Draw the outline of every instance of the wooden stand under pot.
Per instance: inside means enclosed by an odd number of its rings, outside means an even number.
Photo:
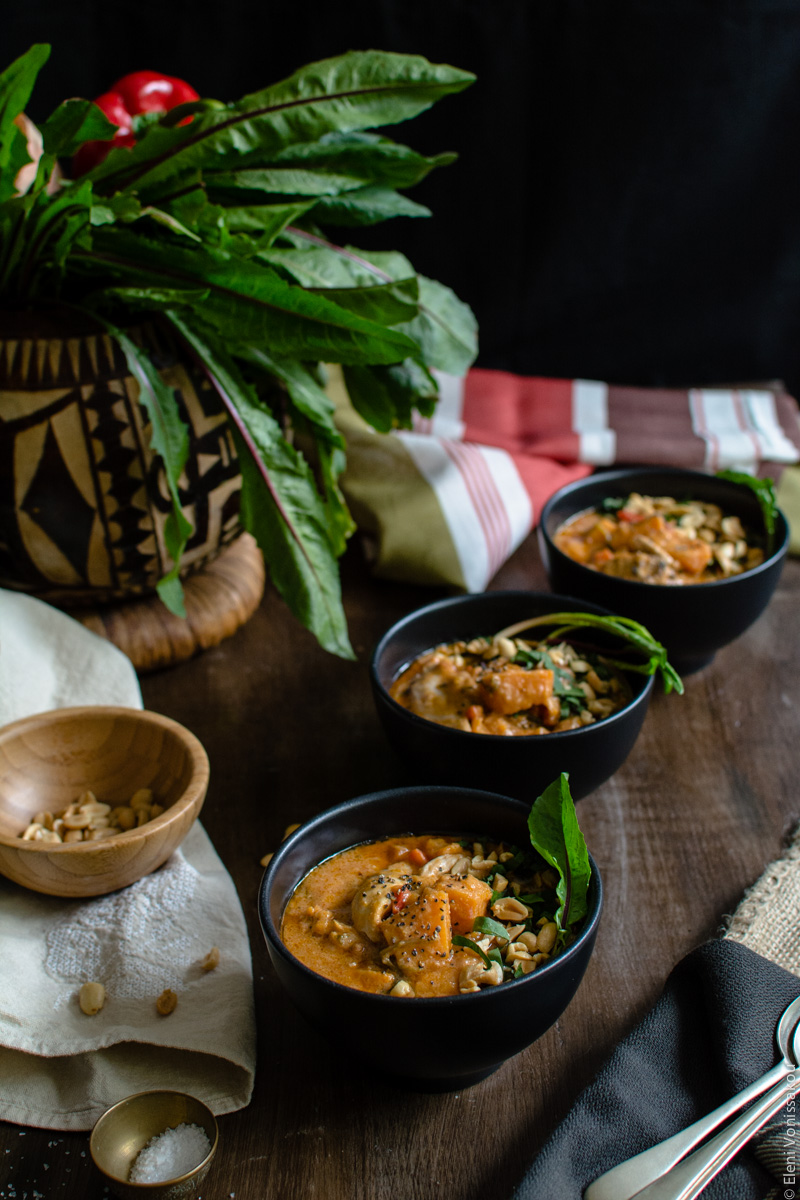
[[[190,455],[181,485],[182,506],[195,529],[184,554],[182,571],[187,617],[170,614],[155,592],[156,583],[172,566],[163,539],[170,502],[160,463],[150,448],[150,428],[122,350],[107,333],[76,316],[5,313],[0,316],[0,587],[22,591],[66,609],[89,628],[120,646],[138,669],[146,671],[181,661],[231,635],[253,614],[263,595],[265,575],[262,557],[253,539],[242,531],[238,518],[241,477],[224,413],[210,383],[163,329],[148,321],[130,332],[149,348],[162,377],[173,386],[190,433]]]

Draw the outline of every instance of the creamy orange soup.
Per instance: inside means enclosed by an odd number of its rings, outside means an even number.
[[[410,711],[432,722],[475,733],[511,736],[537,735],[574,729],[608,717],[628,704],[632,695],[625,678],[600,655],[565,642],[556,644],[501,636],[442,644],[425,652],[404,669],[390,687],[390,696]]]
[[[439,836],[406,836],[354,846],[319,864],[302,880],[288,902],[282,919],[281,938],[293,955],[311,969],[340,984],[368,992],[404,997],[448,996],[473,992],[528,974],[553,956],[569,942],[555,925],[557,872],[543,864],[537,869],[534,855],[500,843],[458,841]]]
[[[738,516],[726,515],[717,505],[695,500],[680,502],[671,497],[654,497],[633,493],[626,498],[607,500],[598,508],[580,513],[560,526],[553,539],[557,547],[572,559],[604,574],[654,584],[681,585],[709,582],[741,573],[761,563],[764,557],[762,550],[751,542]]]

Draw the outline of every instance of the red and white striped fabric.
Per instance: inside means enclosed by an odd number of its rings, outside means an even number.
[[[556,489],[599,468],[620,464],[676,465],[710,471],[731,468],[778,477],[785,466],[800,462],[800,427],[797,402],[778,386],[729,388],[663,389],[614,386],[600,382],[516,376],[505,372],[475,368],[463,378],[439,375],[440,401],[432,419],[416,418],[412,431],[386,435],[400,443],[419,476],[420,486],[430,488],[444,522],[428,521],[428,529],[420,528],[421,503],[409,518],[407,479],[394,505],[388,503],[385,479],[380,484],[382,510],[371,528],[393,546],[389,558],[377,548],[380,573],[431,583],[431,528],[437,528],[440,547],[445,527],[458,567],[451,566],[441,581],[481,591],[535,524],[543,504]],[[359,500],[369,502],[369,475],[360,480]],[[350,445],[350,462],[359,449]],[[415,576],[415,562],[424,565]]]
[[[550,457],[564,463],[579,462],[597,467],[625,463],[677,464],[712,471],[729,468],[754,471],[764,462],[787,464],[799,461],[798,404],[779,387],[724,389],[648,389],[614,386],[599,382],[515,376],[508,373],[475,368],[464,378],[440,375],[441,398],[433,419],[417,418],[415,432],[500,447],[515,455],[531,454]]]

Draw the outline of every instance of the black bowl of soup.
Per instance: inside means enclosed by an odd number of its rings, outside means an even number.
[[[701,472],[666,468],[631,468],[596,474],[558,490],[543,508],[538,533],[540,550],[552,587],[640,621],[667,647],[670,660],[681,674],[689,674],[708,664],[719,650],[743,634],[768,605],[778,582],[788,548],[789,530],[783,513],[777,512],[774,534],[768,540],[759,501],[750,487]]]
[[[434,957],[439,955],[443,973],[456,970],[456,994],[414,994],[381,980],[382,962],[359,959],[356,947],[359,919],[370,921],[372,893],[367,891],[362,873],[339,878],[334,896],[321,892],[309,906],[302,895],[304,911],[314,910],[309,921],[319,924],[320,941],[330,950],[337,938],[349,939],[341,969],[330,968],[339,978],[328,978],[289,951],[282,935],[293,895],[319,864],[335,863],[333,856],[366,843],[392,841],[395,854],[416,873],[412,847],[434,844],[434,854],[451,846],[480,863],[491,845],[503,845],[508,853],[531,850],[527,821],[531,805],[504,796],[456,787],[416,787],[380,792],[352,799],[306,822],[283,842],[267,866],[260,890],[259,915],[271,961],[289,996],[308,1020],[366,1070],[422,1090],[456,1090],[480,1081],[544,1034],[562,1016],[582,981],[594,947],[604,897],[600,873],[592,858],[585,914],[573,929],[566,947],[524,957],[532,937],[514,943],[520,955],[511,977],[495,984],[474,986],[469,971],[445,961],[439,943],[441,916],[435,906],[438,889],[403,903],[403,875],[393,878],[403,864],[378,876],[385,885],[384,915],[392,915],[399,935],[405,936],[408,923],[423,920],[427,935],[422,940]],[[404,940],[409,978],[416,984],[413,968],[417,943]],[[367,991],[354,984],[346,969],[375,976]],[[520,893],[529,908],[529,924],[536,931],[534,896]],[[472,878],[474,887],[497,887],[496,873],[488,885]],[[334,903],[352,897],[353,907],[339,910]],[[429,855],[422,871],[438,865]]]
[[[610,616],[608,610],[572,597],[541,592],[501,591],[457,596],[425,606],[404,617],[387,631],[373,652],[370,674],[374,699],[381,723],[408,782],[448,783],[494,791],[531,802],[561,772],[568,772],[573,799],[580,800],[605,782],[625,761],[639,734],[653,690],[653,676],[614,670],[598,684],[595,675],[608,673],[595,657],[615,657],[622,649],[618,640],[595,630],[577,630],[573,640],[590,672],[576,673],[549,654],[522,684],[531,687],[548,672],[561,678],[564,714],[545,715],[552,698],[544,695],[538,709],[547,724],[529,721],[522,727],[520,714],[496,709],[529,709],[528,696],[518,696],[493,669],[475,690],[453,692],[442,680],[424,674],[416,691],[431,690],[436,705],[443,694],[447,699],[446,709],[425,717],[419,703],[409,708],[407,695],[397,693],[418,663],[448,647],[462,646],[461,656],[470,666],[474,657],[469,648],[528,618],[568,611]],[[570,701],[569,693],[588,686],[593,699]],[[545,627],[524,632],[522,639],[543,638],[552,631]],[[486,691],[497,682],[496,699]],[[482,715],[476,723],[472,710],[481,710]]]

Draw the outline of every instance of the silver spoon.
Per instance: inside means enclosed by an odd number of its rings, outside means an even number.
[[[634,1200],[694,1200],[756,1132],[784,1106],[798,1084],[791,1071],[782,1082],[771,1089],[743,1113],[707,1142],[679,1162],[663,1175],[637,1193]],[[796,1060],[800,1052],[800,1024],[795,1029],[790,1049]]]
[[[630,1200],[640,1191],[663,1175],[723,1123],[764,1093],[783,1084],[798,1065],[790,1045],[793,1032],[800,1022],[800,996],[783,1011],[776,1030],[776,1039],[782,1060],[757,1080],[713,1111],[678,1133],[616,1166],[600,1176],[589,1185],[584,1194],[584,1200]]]

